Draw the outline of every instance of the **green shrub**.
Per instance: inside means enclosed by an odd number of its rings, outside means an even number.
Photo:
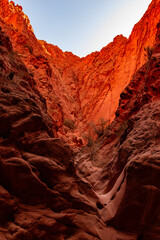
[[[153,53],[153,48],[148,46],[149,47],[145,48],[144,49],[146,53],[145,52],[145,56],[149,62],[151,58]]]
[[[103,118],[100,118],[98,124],[97,125],[93,125],[93,129],[95,134],[99,137],[101,137],[104,133],[104,129],[105,131],[106,126],[108,126],[109,122],[108,120],[104,120]]]
[[[28,45],[24,45],[23,47],[28,49],[31,54],[33,53],[33,48],[32,47]]]
[[[92,135],[90,128],[88,131],[83,133],[82,136],[82,137],[85,141],[86,142],[86,146],[90,147],[93,146],[94,140],[93,133]]]
[[[85,139],[86,144],[89,148],[90,147],[94,145],[94,139],[95,141],[96,137],[100,137],[103,136],[105,129],[109,124],[109,121],[107,120],[102,119],[104,118],[100,118],[97,124],[96,126],[96,124],[92,122],[88,122],[87,125],[88,130],[84,133],[82,134],[82,138]]]
[[[89,136],[87,140],[88,142],[87,143],[88,148],[89,147],[93,146],[94,141],[92,137]]]
[[[64,119],[63,124],[70,129],[73,129],[71,130],[75,129],[75,122],[72,120],[68,119]]]

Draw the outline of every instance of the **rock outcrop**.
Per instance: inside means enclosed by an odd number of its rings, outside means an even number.
[[[105,47],[99,52],[92,53],[84,58],[80,58],[68,52],[62,52],[58,47],[36,39],[28,18],[23,12],[21,6],[15,5],[13,1],[1,0],[0,5],[0,25],[5,33],[10,37],[14,49],[19,55],[29,72],[33,74],[39,91],[43,95],[46,100],[48,113],[52,118],[56,126],[53,130],[56,136],[62,137],[78,144],[78,139],[87,127],[87,123],[90,122],[98,123],[101,118],[110,122],[114,119],[119,100],[120,94],[125,87],[129,84],[132,76],[145,62],[144,47],[153,46],[156,32],[156,26],[159,20],[160,10],[160,0],[153,0],[148,9],[142,18],[135,26],[128,40],[121,35],[116,37],[109,45]]]
[[[55,138],[52,131],[52,120],[47,114],[45,100],[39,92],[36,86],[33,78],[28,72],[26,68],[14,51],[8,37],[0,29],[0,51],[1,55],[0,64],[0,239],[20,240],[51,239],[71,239],[95,239],[103,237],[105,231],[105,224],[98,216],[96,204],[98,198],[89,185],[80,180],[76,174],[74,168],[74,159],[75,153],[60,139]],[[94,223],[94,228],[91,227]]]
[[[38,89],[46,100],[48,113],[53,119],[55,128],[52,129],[57,136],[57,132],[65,137],[67,130],[73,131],[69,128],[63,123],[67,120],[73,122],[73,125],[75,125],[75,119],[80,119],[81,112],[78,97],[77,89],[75,85],[75,80],[72,68],[74,64],[79,61],[79,57],[75,56],[71,53],[68,52],[64,53],[56,46],[48,44],[44,41],[37,40],[34,34],[32,29],[28,18],[23,12],[20,6],[15,6],[13,2],[4,1],[2,0],[0,6],[0,25],[5,33],[10,37],[13,47],[15,51],[19,56],[27,68],[30,73],[33,74]]]
[[[64,53],[57,47],[36,39],[34,35],[28,19],[23,13],[21,8],[6,0],[1,0],[0,4],[4,11],[0,7],[1,23],[3,31],[0,27],[0,240],[83,240],[141,240],[159,240],[160,232],[160,113],[160,23],[155,27],[156,19],[149,20],[150,30],[145,34],[147,40],[138,39],[142,50],[144,42],[148,45],[151,41],[155,42],[152,53],[145,64],[136,70],[143,62],[143,55],[139,47],[139,58],[134,51],[135,47],[132,37],[128,40],[122,36],[116,37],[114,41],[99,53],[94,53],[81,60],[70,53]],[[91,64],[93,56],[100,60],[102,53],[107,50],[115,59],[120,58],[123,66],[125,57],[121,55],[121,46],[130,46],[128,41],[132,42],[135,57],[128,60],[131,66],[130,74],[135,71],[131,81],[125,78],[125,83],[130,82],[121,94],[119,104],[114,121],[105,129],[102,136],[88,146],[82,148],[78,150],[70,147],[61,139],[57,138],[58,134],[65,136],[64,121],[67,128],[74,129],[74,123],[79,124],[96,118],[84,112],[86,108],[82,98],[87,99],[86,93],[82,96],[82,88],[88,82],[87,88],[93,90],[90,86],[91,75],[98,76],[101,70],[100,66],[95,69],[95,75]],[[153,17],[159,10],[159,1],[153,1],[150,6],[148,12]],[[71,113],[71,100],[66,97],[73,92],[78,105]],[[116,77],[109,88],[108,95],[113,85],[116,92]],[[132,34],[138,32],[139,23]],[[94,102],[91,95],[87,103]],[[108,66],[102,63],[102,71]],[[114,49],[119,49],[117,58]],[[141,21],[145,24],[146,14]],[[97,105],[101,96],[97,95]],[[128,53],[131,58],[131,52],[128,47]],[[86,70],[86,78],[82,76]],[[114,77],[111,63],[112,72],[110,76]],[[151,31],[152,37],[148,40]],[[119,80],[122,73],[119,71]],[[120,70],[120,65],[115,72]],[[57,116],[54,110],[58,111]],[[31,48],[35,43],[35,48]]]
[[[160,235],[160,213],[159,209],[160,191],[160,167],[159,163],[160,145],[160,124],[159,120],[160,110],[160,24],[157,24],[158,30],[156,37],[156,44],[153,50],[153,54],[146,64],[139,69],[134,75],[131,82],[121,94],[119,106],[116,113],[117,117],[105,130],[104,135],[91,146],[87,154],[86,150],[78,155],[76,161],[77,175],[89,183],[94,191],[98,194],[100,201],[99,208],[101,217],[106,224],[108,231],[107,239],[145,239],[149,240],[153,239],[158,240]],[[118,233],[112,232],[113,229],[118,230]]]
[[[155,42],[156,26],[159,21],[160,11],[160,1],[158,0],[156,1],[152,1],[146,12],[140,21],[135,25],[129,38],[127,39],[121,35],[117,36],[109,45],[103,48],[100,52],[96,52],[91,54],[84,58],[82,62],[78,66],[77,75],[80,88],[79,92],[79,96],[81,104],[81,108],[83,113],[83,118],[89,121],[93,121],[97,122],[101,118],[107,119],[111,122],[115,117],[115,112],[118,106],[119,98],[122,91],[129,83],[133,74],[146,62],[144,48],[148,46],[152,47]]]

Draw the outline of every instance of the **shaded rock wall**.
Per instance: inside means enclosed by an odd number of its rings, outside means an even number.
[[[12,42],[14,49],[24,63],[28,70],[33,76],[36,82],[37,87],[46,100],[48,113],[52,117],[54,124],[53,130],[56,134],[57,132],[65,137],[67,131],[72,131],[72,129],[67,128],[63,123],[66,118],[74,122],[76,118],[80,119],[81,112],[79,103],[77,90],[75,85],[75,81],[73,72],[72,67],[75,63],[79,61],[79,57],[75,56],[71,53],[68,52],[64,53],[56,46],[48,44],[44,41],[37,40],[34,34],[32,29],[28,18],[23,12],[21,7],[17,5],[15,7],[14,2],[2,1],[0,7],[0,24],[3,30],[10,38]]]
[[[111,122],[115,116],[115,112],[117,108],[121,91],[128,85],[133,74],[139,67],[143,65],[145,61],[144,52],[144,47],[153,46],[156,32],[156,26],[159,20],[160,8],[160,0],[152,1],[147,11],[139,22],[134,27],[129,39],[127,39],[121,35],[116,37],[109,45],[105,47],[99,52],[92,53],[84,58],[80,58],[68,52],[62,52],[58,47],[36,39],[28,18],[23,12],[21,7],[5,0],[1,0],[0,14],[1,18],[0,25],[10,38],[14,48],[17,52],[29,71],[33,74],[38,88],[41,93],[45,98],[47,103],[47,111],[52,118],[56,126],[53,130],[57,136],[63,136],[64,139],[70,139],[78,144],[77,138],[82,134],[87,123],[91,121],[97,123],[101,117]],[[73,129],[65,125],[66,120],[74,123]]]
[[[51,239],[100,239],[105,233],[105,224],[98,216],[96,204],[99,200],[88,184],[80,180],[75,173],[74,166],[74,159],[75,153],[60,139],[54,138],[52,127],[53,123],[47,112],[45,100],[39,92],[33,79],[20,59],[14,51],[8,37],[0,29],[0,54],[1,52],[0,67],[0,239],[20,240]],[[95,227],[91,227],[94,223]]]
[[[160,44],[160,24],[157,25],[155,44],[152,55],[148,62],[135,73],[130,83],[121,94],[115,120],[105,130],[103,135],[92,146],[81,149],[77,152],[69,147],[64,141],[54,136],[57,127],[55,119],[47,114],[48,100],[42,96],[49,87],[43,87],[44,93],[31,73],[31,68],[26,68],[28,59],[25,66],[21,59],[27,59],[15,52],[9,39],[6,34],[7,30],[16,47],[22,49],[24,45],[14,43],[12,33],[20,42],[25,35],[16,35],[14,27],[11,32],[11,25],[0,20],[5,32],[0,29],[0,163],[0,238],[6,240],[36,240],[53,239],[60,240],[64,239],[77,240],[81,239],[96,240],[116,240],[120,239],[125,240],[149,239],[159,240],[160,232],[160,214],[159,210],[160,194],[160,170],[159,166],[160,154]],[[74,57],[70,52],[64,54],[58,48],[41,41],[39,46],[45,47],[46,54],[55,52],[64,59],[66,54],[70,56],[65,64],[72,64]],[[42,65],[50,63],[41,56],[37,59],[40,63],[34,66],[43,66],[40,72],[49,69]],[[120,45],[120,39],[126,44],[126,39],[121,36],[114,40]],[[25,47],[30,61],[32,49]],[[12,2],[10,7],[6,9],[2,15],[7,11],[11,11]],[[30,27],[28,33],[35,38]],[[50,68],[46,74],[52,75]],[[0,1],[6,5],[9,1]],[[76,75],[73,76],[77,85]],[[152,5],[160,1],[153,1]],[[60,64],[64,63],[60,57]],[[22,8],[17,8],[20,13]],[[83,61],[76,57],[77,61]],[[68,75],[68,70],[64,73]]]
[[[159,121],[160,105],[160,42],[160,24],[157,24],[158,30],[156,37],[156,42],[151,59],[135,73],[130,83],[121,94],[121,97],[118,109],[116,113],[117,117],[105,130],[104,135],[100,138],[87,150],[77,155],[76,163],[77,175],[89,182],[93,189],[98,194],[100,201],[99,208],[100,216],[106,224],[107,228],[112,227],[120,232],[112,234],[112,238],[109,234],[111,228],[108,233],[108,239],[154,239],[158,240],[160,235],[160,214],[159,210],[160,188],[160,179],[159,175],[160,171],[159,165],[160,143],[160,125]],[[129,232],[132,235],[128,236]]]
[[[156,44],[151,58],[133,77],[132,81],[122,93],[116,119],[105,130],[105,134],[89,147],[82,148],[79,152],[75,152],[60,139],[54,138],[52,130],[52,120],[47,114],[45,101],[37,89],[35,82],[20,59],[14,51],[8,37],[0,30],[0,38],[1,65],[0,74],[0,238],[14,240],[68,239],[72,240],[81,239],[123,240],[150,239],[158,240],[160,233],[160,222],[159,203],[160,199],[159,182],[160,171],[159,167],[160,145],[159,117],[160,107],[159,85],[160,75],[160,24],[156,37]]]

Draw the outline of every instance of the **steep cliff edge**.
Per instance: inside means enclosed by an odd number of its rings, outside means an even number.
[[[1,0],[0,5],[0,25],[4,31],[10,38],[14,49],[19,55],[29,72],[33,74],[38,88],[41,93],[46,99],[48,113],[52,117],[54,124],[53,130],[56,135],[70,140],[79,145],[78,139],[84,131],[88,122],[97,122],[102,118],[111,122],[115,116],[115,112],[117,108],[121,91],[127,86],[134,72],[145,62],[144,51],[144,47],[153,46],[156,32],[156,26],[159,20],[160,10],[160,0],[153,0],[148,9],[142,18],[135,26],[128,40],[121,35],[116,37],[109,45],[105,47],[99,52],[93,53],[81,59],[71,53],[61,51],[58,47],[36,39],[28,18],[23,12],[20,6],[15,6],[14,1]]]
[[[134,74],[130,84],[125,89],[121,94],[121,96],[118,109],[116,113],[117,117],[105,130],[103,136],[100,138],[87,149],[78,154],[75,162],[75,166],[77,170],[77,174],[80,178],[89,183],[92,188],[97,194],[100,200],[99,209],[100,216],[106,224],[108,231],[107,239],[131,239],[158,240],[160,235],[160,206],[159,202],[160,198],[160,120],[160,30],[160,22],[157,26],[158,30],[156,37],[156,45],[154,46],[153,53],[149,60]],[[118,230],[118,234],[112,230]]]
[[[98,217],[96,203],[98,199],[96,195],[89,186],[79,179],[74,170],[74,159],[75,153],[60,139],[54,138],[52,130],[52,120],[47,114],[45,100],[39,92],[36,86],[33,78],[28,72],[26,68],[14,51],[8,37],[0,30],[0,239],[21,240],[68,239],[73,237],[73,239],[96,239],[103,235],[105,231],[105,225],[102,220]],[[90,228],[93,222],[97,226],[93,229]]]
[[[148,46],[152,47],[154,44],[156,32],[156,26],[159,21],[160,11],[160,0],[154,1],[149,5],[148,9],[140,21],[135,25],[129,38],[127,39],[121,35],[117,36],[112,43],[105,47],[99,52],[94,53],[87,56],[78,66],[77,74],[78,80],[80,86],[79,95],[81,104],[81,108],[83,113],[83,118],[87,121],[93,121],[97,122],[101,118],[107,119],[111,121],[114,119],[115,115],[114,115],[118,105],[120,94],[122,91],[129,83],[133,74],[143,65],[146,60],[144,55],[144,48]]]
[[[67,120],[74,124],[76,118],[80,119],[81,113],[77,90],[75,84],[74,74],[72,68],[73,65],[80,61],[79,57],[75,56],[71,53],[68,52],[64,53],[56,46],[48,44],[44,41],[37,40],[34,34],[32,29],[28,18],[23,12],[21,6],[17,5],[15,6],[14,2],[10,1],[12,2],[2,0],[0,3],[0,25],[5,33],[10,37],[13,47],[27,68],[29,72],[33,75],[37,85],[37,87],[46,100],[48,113],[49,113],[53,120],[54,124],[53,130],[55,134],[57,133],[61,134],[65,137],[67,131],[72,131],[74,130],[69,128],[63,123]]]

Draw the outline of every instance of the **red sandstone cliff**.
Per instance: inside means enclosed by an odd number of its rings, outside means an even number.
[[[106,225],[96,215],[96,202],[98,198],[89,186],[85,184],[76,176],[73,162],[75,153],[60,139],[54,138],[51,119],[47,114],[45,100],[39,92],[36,86],[33,78],[28,72],[24,65],[14,51],[8,37],[0,30],[0,239],[21,240],[36,240],[53,239],[58,240],[71,237],[76,234],[77,238],[86,237],[91,239],[93,235],[97,235],[97,230],[89,230],[91,223],[94,222],[103,228],[99,231],[102,236]],[[84,219],[88,221],[88,227],[82,231]],[[87,196],[83,193],[87,189]]]
[[[69,120],[74,122],[77,117],[79,119],[81,114],[79,101],[78,100],[78,96],[77,89],[75,85],[74,75],[72,67],[76,63],[80,61],[79,57],[75,56],[71,53],[68,52],[64,53],[57,47],[42,41],[37,40],[34,34],[32,29],[28,18],[22,11],[22,7],[18,6],[19,5],[15,6],[13,2],[1,1],[0,6],[0,24],[3,30],[10,38],[12,42],[14,49],[17,53],[26,66],[29,72],[33,74],[37,84],[39,90],[46,99],[48,112],[53,119],[54,122],[53,127],[54,133],[58,132],[65,136],[67,130],[72,130],[63,125],[64,121]]]
[[[80,89],[76,73],[81,66],[81,62],[91,58],[95,53],[81,60],[69,53],[64,53],[56,47],[37,41],[30,27],[22,27],[20,32],[11,27],[10,23],[6,23],[1,20],[4,32],[0,28],[0,239],[6,240],[60,240],[64,239],[73,240],[79,240],[83,239],[90,240],[159,240],[160,232],[160,149],[160,22],[157,26],[155,43],[151,57],[133,76],[129,84],[120,95],[120,99],[115,119],[104,131],[103,135],[89,147],[85,147],[75,152],[61,139],[55,138],[52,130],[56,131],[56,115],[52,116],[54,123],[48,114],[46,103],[51,104],[56,95],[49,95],[47,83],[52,79],[52,72],[49,68],[51,61],[47,56],[50,54],[54,55],[54,69],[58,77],[58,66],[63,66],[64,82],[59,79],[60,83],[56,86],[57,92],[66,89],[70,76],[67,66],[74,66],[73,78],[76,86],[75,91],[78,97],[80,108],[81,104],[79,95]],[[39,50],[45,49],[45,58],[33,54],[35,50],[17,43],[19,41],[29,41],[26,36],[21,33],[26,30]],[[42,85],[39,81],[38,68],[42,78],[51,72],[51,77],[47,77]],[[61,97],[67,110],[69,101],[64,99],[65,93]],[[114,54],[114,42],[108,46],[110,52]],[[116,45],[121,44],[117,40],[121,38],[125,45],[126,39],[119,36],[115,41]],[[11,10],[12,2],[9,8],[3,6],[5,10],[2,15]],[[15,48],[17,45],[18,53],[14,52],[9,36]],[[54,107],[62,112],[64,111],[58,104]],[[21,8],[18,7],[20,16],[22,16]],[[57,126],[62,123],[61,117]],[[7,21],[6,16],[2,18]]]
[[[105,130],[103,136],[96,141],[88,150],[86,149],[77,155],[75,163],[77,174],[80,178],[89,183],[92,188],[98,195],[101,204],[97,205],[100,214],[107,227],[107,234],[105,239],[112,239],[116,240],[120,239],[151,240],[158,240],[160,235],[160,190],[160,121],[160,22],[157,26],[158,30],[156,37],[156,41],[151,58],[134,74],[130,83],[121,94],[119,105],[118,109],[116,113],[117,117]]]
[[[144,56],[144,47],[150,46],[151,48],[154,44],[156,31],[156,26],[159,21],[160,13],[160,0],[156,1],[152,1],[148,9],[140,21],[135,25],[129,38],[127,39],[121,35],[116,37],[109,45],[105,47],[99,52],[93,53],[84,58],[82,62],[78,66],[77,75],[80,88],[79,93],[80,100],[81,104],[81,108],[83,113],[83,118],[89,121],[98,121],[99,118],[109,119],[111,121],[114,119],[115,115],[114,115],[117,108],[120,94],[124,88],[128,85],[132,76],[139,67],[143,65],[146,60]]]
[[[57,47],[42,41],[37,40],[34,34],[28,18],[23,12],[21,7],[14,4],[11,0],[10,4],[7,0],[1,0],[0,5],[0,24],[2,28],[11,39],[13,47],[25,64],[27,68],[34,76],[38,89],[46,99],[48,112],[52,118],[54,122],[53,128],[55,133],[64,137],[68,135],[73,141],[77,139],[73,136],[79,136],[88,122],[92,121],[97,123],[101,117],[111,122],[114,119],[121,91],[125,88],[130,81],[132,74],[145,62],[144,51],[144,47],[149,46],[153,46],[156,32],[156,26],[159,20],[160,10],[160,0],[153,0],[147,11],[139,22],[135,26],[128,40],[121,35],[116,37],[112,43],[105,47],[99,52],[92,53],[86,57],[81,59],[71,53],[66,52],[64,53]],[[74,135],[72,133],[74,128]]]
[[[76,153],[60,139],[54,138],[52,130],[52,121],[47,112],[45,100],[39,92],[33,78],[17,55],[13,50],[11,43],[5,33],[0,29],[0,160],[0,239],[8,240],[59,240],[63,239],[74,240],[84,239],[89,240],[138,240],[143,239],[148,240],[159,240],[160,232],[160,214],[159,210],[160,194],[160,170],[159,166],[160,154],[160,23],[156,37],[157,41],[150,60],[135,73],[130,83],[122,93],[119,107],[116,113],[117,117],[105,130],[104,135],[89,147],[85,147]]]

